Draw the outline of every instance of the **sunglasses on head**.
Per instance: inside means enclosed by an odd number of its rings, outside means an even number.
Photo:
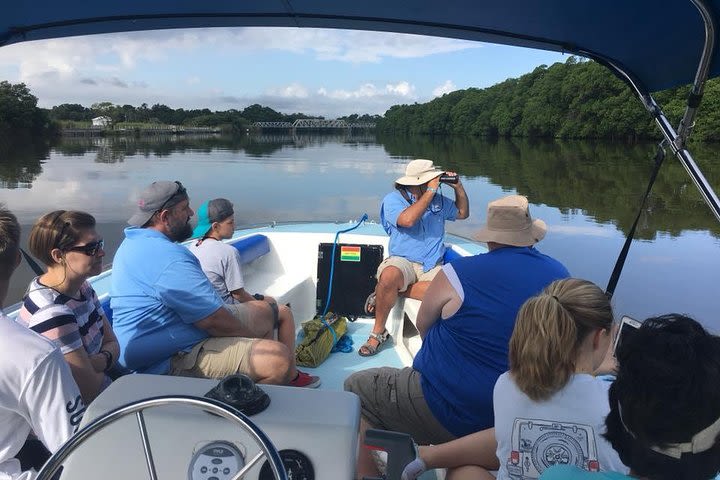
[[[187,193],[186,189],[180,181],[173,181],[176,185],[177,189],[161,206],[156,212],[160,212],[165,209],[169,202],[177,196],[181,195],[185,196]]]
[[[69,251],[82,253],[88,256],[96,256],[99,250],[104,249],[104,241],[105,240],[102,239],[89,243],[85,245],[66,248],[65,251]]]

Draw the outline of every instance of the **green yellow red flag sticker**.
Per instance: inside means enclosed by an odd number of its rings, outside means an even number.
[[[361,250],[360,246],[341,246],[340,255],[340,261],[358,262],[362,261],[361,260]]]

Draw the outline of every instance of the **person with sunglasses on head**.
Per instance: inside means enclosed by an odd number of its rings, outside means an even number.
[[[295,351],[296,328],[292,312],[288,305],[279,305],[273,297],[259,293],[251,294],[245,290],[240,254],[237,249],[222,241],[232,237],[235,230],[234,209],[233,205],[228,199],[218,198],[203,203],[198,210],[198,222],[192,234],[193,242],[187,247],[197,257],[204,272],[225,303],[227,308],[259,338],[273,338],[276,328],[278,341],[286,345],[291,352]],[[313,381],[304,386],[315,387],[320,386],[320,379],[316,376],[312,376]],[[298,371],[301,377],[309,374]]]
[[[113,381],[108,374],[119,357],[119,343],[93,289],[86,279],[101,273],[103,267],[104,243],[95,228],[96,223],[94,217],[86,212],[59,210],[43,215],[32,228],[28,242],[31,253],[47,266],[47,272],[32,280],[24,297],[18,320],[34,331],[52,340],[62,351],[87,405]]]
[[[193,230],[189,222],[194,213],[190,206],[188,193],[179,181],[159,181],[151,184],[140,193],[135,214],[128,221],[130,227],[125,229],[125,237],[114,258],[111,292],[111,303],[115,327],[122,349],[120,360],[122,365],[136,372],[212,378],[220,378],[237,373],[247,374],[256,382],[304,387],[317,386],[317,378],[296,370],[293,352],[283,343],[266,338],[257,338],[257,333],[229,310],[204,273],[198,260],[186,247],[177,243],[191,238]]]
[[[432,160],[416,159],[408,163],[404,175],[395,181],[395,190],[384,197],[380,210],[380,221],[389,237],[389,257],[379,265],[376,276],[378,280],[375,290],[368,296],[365,306],[366,313],[375,317],[375,322],[368,340],[358,350],[359,356],[373,356],[390,337],[386,327],[387,318],[399,295],[422,300],[427,287],[441,267],[445,250],[444,242],[445,221],[465,220],[469,215],[469,204],[467,195],[459,178],[454,172],[445,172],[436,168]],[[444,196],[440,191],[440,177],[446,173],[453,181],[446,184],[454,191],[455,201]]]
[[[50,452],[55,452],[77,431],[86,409],[69,367],[62,354],[52,341],[31,331],[4,315],[2,309],[12,274],[21,262],[20,239],[20,226],[15,216],[0,203],[0,480],[29,480],[35,477],[36,471],[49,456]]]

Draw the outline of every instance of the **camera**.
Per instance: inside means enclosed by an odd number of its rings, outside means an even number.
[[[440,176],[439,180],[440,182],[450,184],[454,184],[458,183],[459,178],[458,175],[450,175],[446,173],[444,173]]]

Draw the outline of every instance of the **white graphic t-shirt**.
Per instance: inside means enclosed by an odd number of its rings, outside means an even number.
[[[539,478],[543,471],[553,465],[573,465],[588,471],[613,471],[627,473],[629,469],[623,465],[617,454],[603,437],[605,418],[609,412],[608,393],[610,383],[586,374],[576,374],[571,377],[567,385],[548,400],[540,402],[533,401],[517,388],[510,373],[506,372],[499,377],[494,389],[494,409],[496,436],[498,443],[497,454],[500,464],[497,479],[523,480]]]
[[[32,430],[51,452],[55,452],[78,428],[85,409],[79,390],[72,376],[70,369],[63,356],[51,341],[12,321],[0,312],[0,480],[24,480],[32,478],[34,472],[21,472],[19,461],[15,458]]]
[[[230,293],[244,287],[240,255],[237,249],[231,245],[209,238],[204,240],[198,245],[197,240],[193,240],[188,248],[198,259],[203,271],[210,281],[216,291],[225,303],[237,303]]]

